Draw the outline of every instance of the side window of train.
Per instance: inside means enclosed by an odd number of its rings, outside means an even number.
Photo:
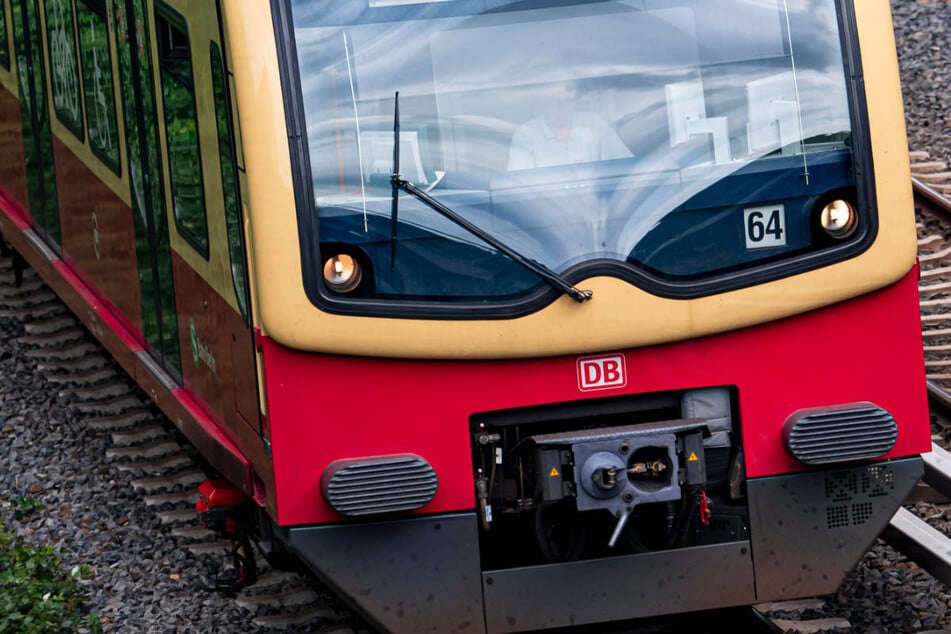
[[[248,321],[247,281],[243,245],[237,172],[227,97],[222,54],[216,43],[212,42],[210,47],[212,79],[219,154],[221,166],[222,186],[227,227],[230,259],[234,288],[242,316]]]
[[[58,119],[82,141],[84,137],[82,110],[80,91],[74,20],[71,0],[47,0],[45,7],[47,46],[49,53],[52,84],[52,93],[54,109]]]
[[[169,159],[169,174],[175,223],[182,236],[206,259],[209,255],[207,222],[204,197],[192,63],[185,19],[166,6],[157,3],[155,21],[159,46],[161,84],[164,105],[167,151]]]
[[[0,66],[7,70],[10,70],[10,63],[9,42],[7,30],[6,5],[5,0],[0,0]]]
[[[116,173],[120,174],[120,160],[118,130],[111,52],[109,47],[105,0],[77,0],[76,11],[80,47],[81,69],[89,142],[93,153]]]

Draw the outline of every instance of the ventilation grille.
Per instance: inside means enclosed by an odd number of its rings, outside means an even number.
[[[873,517],[875,508],[881,506],[873,499],[893,494],[895,486],[895,474],[884,465],[869,465],[864,471],[834,472],[825,477],[825,496],[830,505],[826,507],[827,527],[831,529],[862,525]]]
[[[787,421],[784,431],[784,440],[788,451],[798,460],[807,464],[825,464],[852,461],[880,457],[892,449],[897,439],[897,425],[893,417],[886,411],[874,405],[856,406],[809,411],[795,414]]]
[[[328,467],[323,477],[322,488],[326,501],[339,513],[351,516],[397,512],[417,509],[428,503],[436,493],[438,481],[435,471],[427,461],[415,455],[397,455],[335,462]]]

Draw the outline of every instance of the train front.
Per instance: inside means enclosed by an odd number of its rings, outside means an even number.
[[[249,230],[274,481],[275,533],[381,627],[389,631],[520,631],[619,620],[832,593],[918,481],[930,441],[917,295],[916,241],[900,88],[888,0],[618,0],[613,2],[476,0],[291,0],[257,3],[226,2],[250,197]]]

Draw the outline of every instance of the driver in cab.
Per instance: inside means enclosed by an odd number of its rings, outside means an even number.
[[[631,152],[607,122],[597,115],[577,108],[577,89],[576,84],[565,82],[550,87],[546,96],[544,112],[518,127],[513,135],[509,152],[508,171],[598,161],[632,156]]]

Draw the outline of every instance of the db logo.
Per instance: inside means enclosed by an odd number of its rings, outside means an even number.
[[[627,382],[625,363],[623,355],[613,355],[609,356],[578,358],[577,365],[579,387],[581,391],[597,390],[625,386]]]

